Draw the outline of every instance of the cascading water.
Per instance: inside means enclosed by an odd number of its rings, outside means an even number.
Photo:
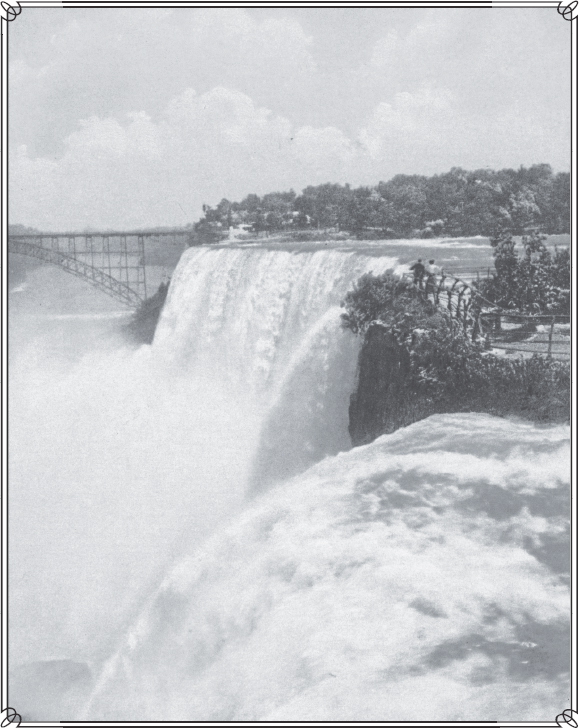
[[[195,548],[220,522],[240,509],[246,496],[281,478],[294,474],[327,455],[350,448],[347,423],[348,398],[354,386],[357,341],[339,328],[339,303],[354,281],[367,270],[382,271],[392,266],[396,259],[329,250],[294,252],[246,246],[237,248],[200,248],[187,250],[173,276],[171,288],[153,345],[135,351],[97,336],[66,356],[71,329],[38,327],[27,337],[18,335],[30,324],[13,315],[15,333],[11,367],[11,619],[10,642],[13,665],[85,663],[94,670],[108,656],[174,558]],[[90,319],[81,321],[83,332],[91,327]]]
[[[153,345],[135,351],[116,345],[89,346],[64,361],[51,336],[33,337],[11,364],[11,652],[15,706],[29,720],[452,720],[545,721],[563,709],[568,689],[568,427],[541,427],[474,414],[436,416],[348,452],[347,411],[355,376],[357,341],[339,325],[340,299],[362,273],[392,268],[395,259],[333,250],[292,251],[243,246],[190,249],[178,265]]]
[[[245,248],[213,250],[205,248],[190,251],[177,269],[153,346],[194,378],[200,377],[218,381],[232,399],[244,398],[255,417],[255,445],[252,452],[251,488],[257,490],[273,481],[293,475],[324,456],[349,448],[347,399],[353,390],[358,342],[351,334],[340,329],[340,302],[355,280],[370,269],[377,273],[392,267],[396,259],[386,257],[374,258],[328,250],[304,253]]]

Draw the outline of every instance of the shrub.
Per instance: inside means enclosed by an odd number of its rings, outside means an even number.
[[[394,336],[400,348],[400,355],[406,363],[403,390],[398,393],[396,414],[388,413],[388,432],[397,429],[390,425],[395,418],[398,428],[435,413],[476,411],[499,415],[518,415],[538,422],[569,421],[570,364],[535,355],[530,358],[513,360],[495,356],[485,350],[482,342],[473,340],[451,319],[449,314],[436,308],[413,286],[390,272],[377,276],[365,274],[342,302],[347,311],[342,316],[342,325],[357,334],[364,335],[372,324],[381,324],[385,333]],[[372,377],[364,376],[364,382],[371,382]]]
[[[364,334],[372,322],[379,322],[395,328],[406,327],[426,323],[429,318],[437,313],[436,307],[429,301],[408,280],[398,277],[390,270],[378,276],[369,273],[362,276],[354,286],[353,290],[347,293],[342,305],[347,311],[341,316],[342,326],[357,334]]]

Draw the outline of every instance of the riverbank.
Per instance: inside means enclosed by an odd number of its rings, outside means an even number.
[[[475,412],[523,418],[538,424],[568,423],[570,415],[570,362],[528,351],[516,358],[495,355],[490,348],[489,333],[481,335],[479,319],[458,319],[447,310],[436,305],[408,281],[388,273],[380,276],[364,275],[347,294],[342,305],[346,311],[342,316],[342,326],[362,338],[358,361],[356,385],[349,406],[349,430],[353,446],[366,444],[379,437],[435,414],[462,412]],[[561,350],[556,355],[562,359]]]
[[[430,372],[425,367],[423,387],[416,386],[416,378],[412,376],[410,355],[383,326],[371,326],[365,334],[359,356],[357,382],[349,406],[349,429],[353,447],[364,445],[385,434],[389,434],[434,415],[449,413],[484,413],[501,417],[512,417],[540,424],[568,424],[570,415],[570,371],[568,362],[552,360],[536,355],[528,359],[509,360],[490,354],[464,362],[464,371],[451,370],[446,381],[439,371],[435,371],[436,359],[441,359],[442,353],[433,352]]]

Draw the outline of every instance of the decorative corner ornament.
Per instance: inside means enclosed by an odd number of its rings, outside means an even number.
[[[8,707],[1,711],[0,716],[3,719],[0,723],[0,728],[5,728],[10,725],[19,726],[22,720],[20,715],[11,707]]]
[[[579,0],[562,0],[559,4],[557,9],[559,14],[562,15],[565,20],[571,21],[577,18],[579,14],[578,10],[579,6]]]
[[[562,727],[567,726],[571,728],[579,728],[579,724],[576,719],[579,714],[575,711],[571,709],[565,709],[563,712],[556,716],[556,721],[557,725]]]
[[[23,11],[18,0],[14,6],[5,1],[7,0],[3,0],[0,3],[3,11],[2,15],[2,19],[8,22],[12,21]]]

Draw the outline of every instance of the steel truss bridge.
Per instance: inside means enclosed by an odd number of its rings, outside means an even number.
[[[8,253],[33,257],[54,265],[82,279],[117,300],[131,307],[138,307],[147,297],[145,245],[146,239],[162,237],[181,237],[187,242],[190,235],[188,231],[179,230],[159,232],[106,232],[76,233],[22,234],[8,236]]]

